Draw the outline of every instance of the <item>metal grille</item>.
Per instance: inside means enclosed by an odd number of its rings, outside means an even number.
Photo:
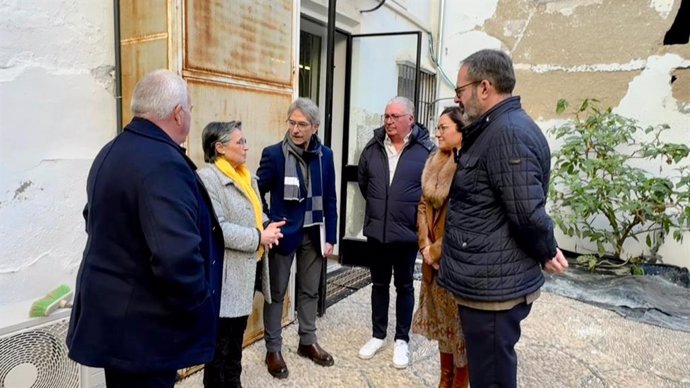
[[[356,267],[341,267],[327,275],[327,281],[326,304],[329,307],[371,283],[370,272],[368,268]]]
[[[79,365],[68,359],[65,338],[68,327],[67,319],[14,333],[0,339],[0,387],[13,386],[23,386],[35,388],[79,388]]]
[[[435,121],[433,102],[436,96],[436,75],[430,73],[421,69],[420,76],[419,105],[417,109],[416,116],[417,121],[428,128],[432,128]],[[398,95],[406,97],[414,102],[414,97],[415,77],[416,73],[415,65],[407,62],[398,62]]]

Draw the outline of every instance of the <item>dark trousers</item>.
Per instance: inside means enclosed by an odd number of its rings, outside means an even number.
[[[240,378],[242,370],[241,359],[242,361],[242,347],[244,334],[247,326],[248,316],[243,316],[234,318],[227,318],[221,317],[219,321],[218,337],[216,343],[214,357],[212,361],[205,365],[203,382],[205,388],[237,388],[241,387],[241,382]]]
[[[414,297],[413,278],[414,266],[418,250],[418,243],[395,243],[385,244],[369,239],[368,244],[371,260],[370,270],[372,282],[371,300],[372,308],[372,321],[373,337],[383,340],[386,336],[388,321],[388,312],[390,296],[389,291],[391,279],[393,276],[396,293],[396,321],[395,340],[402,339],[408,343],[414,305]]]
[[[176,370],[170,371],[151,373],[131,373],[105,368],[104,371],[107,388],[173,388],[176,380]]]
[[[321,271],[324,259],[316,245],[318,240],[314,240],[313,234],[306,228],[303,233],[303,240],[295,253],[288,255],[282,255],[272,251],[269,263],[272,304],[264,304],[263,312],[264,332],[264,338],[267,352],[278,352],[282,350],[282,321],[283,305],[288,286],[292,261],[296,259],[296,297],[299,343],[303,345],[311,345],[317,342],[316,323],[319,284],[321,276]]]
[[[521,321],[529,315],[532,305],[524,302],[509,310],[497,311],[478,310],[464,306],[459,306],[459,313],[466,342],[466,347],[470,380],[472,388],[517,388],[517,356],[515,350],[515,346],[521,335]]]

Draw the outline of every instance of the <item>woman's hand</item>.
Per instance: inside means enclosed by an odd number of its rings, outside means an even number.
[[[430,245],[423,248],[422,247],[421,253],[423,257],[424,262],[436,270],[438,270],[440,266],[438,262],[434,261],[431,257],[430,250]]]
[[[421,253],[423,257],[424,262],[428,265],[433,265],[433,262],[430,255],[430,246],[427,246],[421,249]]]
[[[287,222],[283,220],[281,221],[271,222],[261,233],[261,244],[271,249],[274,244],[278,246],[279,239],[283,237],[280,227],[281,227]]]

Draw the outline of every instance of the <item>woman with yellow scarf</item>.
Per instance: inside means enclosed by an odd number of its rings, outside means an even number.
[[[202,145],[207,166],[198,172],[209,194],[225,240],[225,246],[219,328],[214,359],[204,367],[204,387],[240,387],[242,343],[253,301],[257,260],[268,260],[264,252],[282,237],[280,229],[284,221],[270,223],[264,228],[264,222],[268,219],[263,213],[256,180],[245,165],[248,147],[239,121],[209,123],[202,132]],[[266,273],[262,280],[264,297],[270,299],[269,280]],[[263,268],[269,268],[265,262]]]

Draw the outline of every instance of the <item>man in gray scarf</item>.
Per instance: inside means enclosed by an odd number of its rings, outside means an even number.
[[[317,136],[320,123],[318,107],[309,99],[299,98],[290,105],[287,116],[287,131],[283,140],[264,149],[257,173],[259,188],[266,213],[272,221],[286,220],[286,224],[281,229],[284,236],[278,245],[270,251],[271,259],[269,263],[272,304],[264,304],[263,315],[267,353],[266,358],[267,369],[272,376],[283,379],[288,377],[288,370],[282,355],[281,321],[283,309],[283,303],[289,279],[292,262],[296,256],[297,293],[296,298],[300,340],[297,354],[323,366],[333,366],[333,357],[318,345],[316,335],[316,320],[319,282],[324,258],[331,254],[336,241],[337,221],[337,210],[335,184],[335,170],[332,150],[322,144]],[[270,193],[270,205],[266,200],[266,193]]]

